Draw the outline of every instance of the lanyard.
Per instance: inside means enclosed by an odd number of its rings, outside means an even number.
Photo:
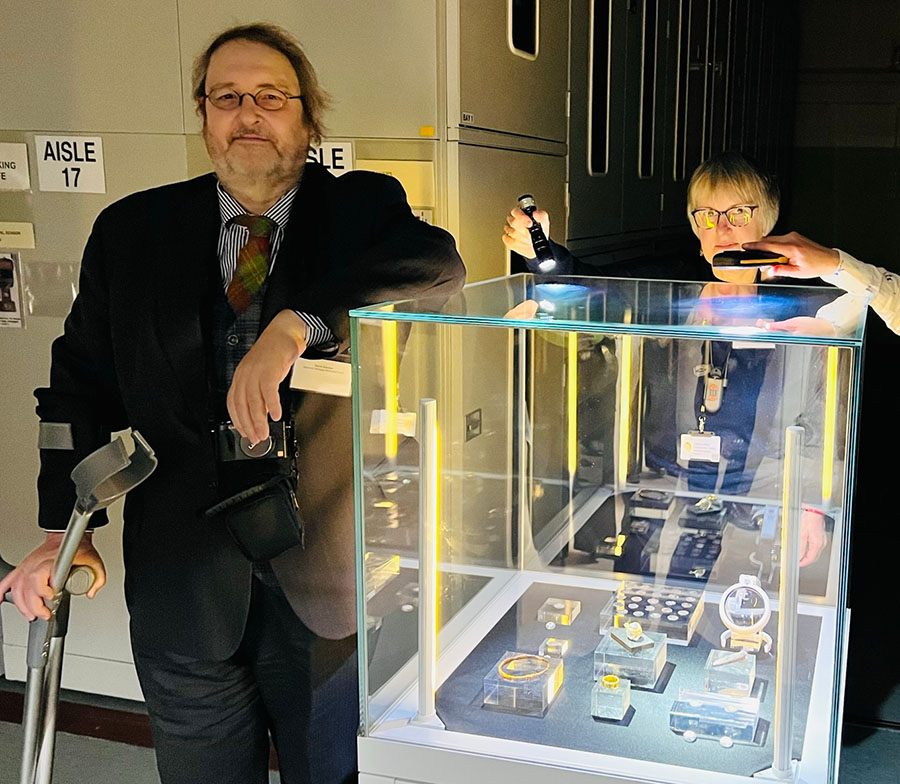
[[[704,386],[704,392],[698,416],[698,431],[703,433],[706,420],[706,413],[715,413],[720,410],[725,389],[727,385],[728,364],[733,345],[728,342],[728,349],[721,367],[713,366],[712,361],[712,344],[711,340],[706,340],[704,348],[704,366],[705,371]]]

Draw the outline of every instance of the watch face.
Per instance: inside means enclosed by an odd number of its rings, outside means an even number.
[[[723,600],[723,606],[725,615],[735,629],[748,630],[758,626],[765,621],[764,617],[766,613],[766,603],[760,589],[752,586],[741,585],[731,588]]]

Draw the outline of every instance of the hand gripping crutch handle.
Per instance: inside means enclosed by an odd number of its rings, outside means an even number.
[[[82,595],[88,592],[92,586],[96,577],[95,573],[89,566],[75,566],[70,572],[65,584],[66,591],[73,595]],[[0,581],[15,568],[12,565],[0,559]],[[0,597],[0,602],[4,601],[13,602],[12,593],[8,592],[2,597]]]

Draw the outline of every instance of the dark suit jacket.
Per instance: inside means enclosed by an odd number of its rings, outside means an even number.
[[[53,343],[50,386],[36,391],[41,421],[72,422],[76,447],[74,452],[42,450],[39,481],[40,525],[48,529],[64,529],[74,504],[74,489],[68,475],[76,462],[109,439],[110,432],[131,427],[140,431],[158,454],[157,472],[126,498],[124,537],[126,588],[133,637],[143,650],[167,650],[198,658],[225,658],[237,648],[248,609],[251,567],[224,530],[203,518],[202,511],[219,499],[217,467],[209,433],[210,318],[212,297],[221,283],[216,251],[220,222],[214,175],[205,176],[132,195],[106,208],[97,219],[84,253],[79,291],[61,337]],[[306,167],[264,299],[261,329],[282,309],[288,308],[321,316],[344,347],[349,343],[348,309],[391,299],[452,293],[464,283],[464,269],[450,235],[413,217],[398,181],[376,173],[352,172],[337,179],[312,162]],[[301,512],[306,525],[305,548],[292,548],[272,563],[290,601],[303,622],[320,636],[340,639],[356,629],[351,411],[349,399],[301,392],[295,415]],[[91,525],[105,521],[98,513]]]

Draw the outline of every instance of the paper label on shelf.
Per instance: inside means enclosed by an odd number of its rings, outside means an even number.
[[[106,193],[105,178],[101,137],[71,136],[43,136],[34,136],[37,159],[39,186],[41,191],[88,193]]]
[[[297,389],[335,396],[347,397],[351,396],[351,366],[348,362],[326,359],[305,359],[301,357],[296,360],[293,367],[290,384],[292,389]]]
[[[680,456],[682,460],[704,461],[718,463],[720,459],[721,438],[711,433],[692,433],[681,434],[680,446]]]
[[[747,341],[736,340],[731,342],[733,350],[752,349],[773,349],[776,347],[774,342]]]
[[[416,430],[416,412],[396,412],[396,432],[400,435],[414,437]],[[383,409],[373,410],[370,425],[370,434],[385,434],[387,431],[387,412]]]
[[[30,189],[30,178],[28,165],[27,148],[26,143],[12,143],[2,142],[0,146],[0,190],[15,191],[26,191]]]
[[[0,248],[23,249],[34,249],[35,245],[34,228],[32,223],[18,222],[0,222]]]

